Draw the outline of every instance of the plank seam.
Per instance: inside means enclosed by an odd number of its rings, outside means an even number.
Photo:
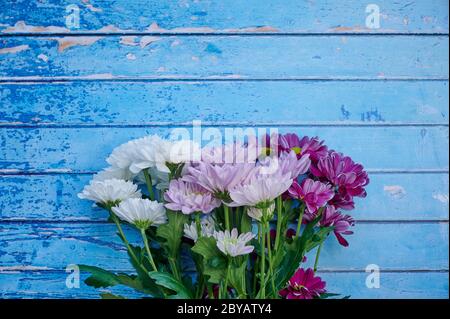
[[[2,267],[0,270],[0,274],[30,273],[46,273],[63,274],[67,274],[64,270],[54,269],[38,269],[34,270],[28,269],[21,269],[18,267],[11,266],[13,267]],[[449,269],[445,269],[438,268],[440,269],[380,269],[380,273],[448,273]],[[362,269],[325,269],[327,268],[321,269],[319,268],[317,272],[324,273],[366,273],[366,271]],[[118,272],[125,273],[135,273],[127,268],[127,270],[117,269],[107,269],[110,271],[118,273]],[[7,270],[10,268],[12,270]]]
[[[34,219],[25,218],[21,219],[0,219],[0,223],[5,225],[10,224],[63,224],[67,223],[74,224],[98,224],[107,225],[112,223],[105,220],[74,219],[55,220],[49,219]],[[368,224],[418,224],[416,223],[425,224],[449,223],[449,219],[423,219],[397,220],[381,219],[377,220],[365,219],[355,219],[355,223]]]
[[[332,77],[328,78],[324,77],[299,77],[277,78],[262,78],[221,76],[193,77],[176,77],[172,76],[164,77],[156,77],[116,76],[112,77],[108,75],[103,75],[88,76],[76,76],[36,77],[32,76],[14,77],[4,76],[0,77],[0,84],[38,83],[56,83],[79,82],[389,82],[400,81],[405,82],[432,81],[449,82],[448,76],[438,77],[440,76],[420,77]]]
[[[94,37],[101,36],[106,37],[129,36],[148,36],[171,37],[258,37],[339,37],[345,36],[352,37],[436,37],[448,37],[450,32],[169,32],[159,32],[137,31],[104,32],[86,31],[80,31],[76,32],[41,32],[37,33],[29,32],[20,32],[0,33],[0,38],[5,38],[26,37],[33,38],[53,36],[60,37],[70,36],[77,37]]]
[[[59,175],[92,175],[97,173],[100,171],[92,170],[78,170],[66,169],[61,169],[35,170],[6,169],[0,169],[0,176],[36,176]],[[449,174],[449,168],[445,168],[443,169],[365,169],[370,174]]]
[[[449,123],[399,123],[391,122],[363,123],[310,123],[288,122],[278,122],[270,123],[258,122],[254,123],[250,122],[216,122],[202,121],[202,126],[215,127],[232,127],[236,126],[255,127],[269,126],[286,127],[449,127]],[[131,128],[172,127],[192,127],[192,122],[153,122],[138,124],[78,124],[62,124],[42,123],[28,124],[12,122],[0,122],[0,128],[20,129],[39,128],[52,128],[56,129],[67,128]]]

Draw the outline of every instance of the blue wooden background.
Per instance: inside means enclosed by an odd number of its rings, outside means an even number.
[[[192,0],[167,1],[153,0],[78,1],[72,0],[0,0],[0,298],[96,298],[98,292],[81,284],[81,288],[67,289],[65,266],[74,263],[86,263],[114,270],[131,271],[126,256],[104,214],[76,196],[94,173],[106,165],[104,159],[114,147],[130,139],[152,133],[167,134],[172,126],[189,126],[189,120],[198,119],[211,126],[274,126],[304,135],[319,135],[332,147],[348,154],[366,166],[371,176],[367,199],[359,202],[353,214],[358,222],[348,248],[341,248],[331,239],[321,257],[320,275],[326,279],[330,291],[349,294],[354,298],[448,298],[449,170],[448,0],[359,1],[240,0],[214,1]],[[368,289],[365,284],[367,264],[376,264],[381,268],[380,289]],[[365,24],[368,3],[376,3],[381,10],[380,29],[368,29]],[[79,29],[66,27],[66,6],[75,3],[80,11]]]

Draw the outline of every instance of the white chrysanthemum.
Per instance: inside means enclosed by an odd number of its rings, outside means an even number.
[[[165,224],[167,220],[166,212],[163,204],[156,201],[152,201],[147,199],[135,198],[131,198],[122,202],[117,206],[112,208],[112,211],[121,219],[141,229],[145,229],[152,225],[158,225]]]
[[[200,153],[201,153],[199,145],[190,140],[173,141],[161,139],[158,135],[148,136],[144,143],[140,144],[140,148],[136,152],[136,156],[133,160],[130,169],[135,174],[144,169],[155,167],[162,172],[169,173],[170,171],[168,164],[178,164],[193,161],[200,157]]]
[[[136,152],[141,148],[141,145],[146,143],[146,138],[138,138],[140,139],[135,139],[121,145],[115,148],[111,154],[106,160],[112,167],[117,168],[124,169],[128,170],[130,166],[133,162],[137,156]]]
[[[229,230],[216,232],[215,231],[214,236],[217,241],[217,246],[220,251],[227,255],[234,257],[241,255],[245,255],[251,253],[254,249],[254,247],[250,245],[245,245],[256,236],[251,232],[240,234],[238,237],[238,232],[235,227],[231,232]]]
[[[260,222],[263,216],[263,209],[255,207],[248,207],[246,211],[249,216],[254,219]],[[270,220],[273,214],[275,207],[275,202],[272,202],[268,208],[266,210],[267,219],[269,219]]]
[[[112,179],[133,180],[134,176],[133,175],[128,169],[124,169],[116,167],[109,167],[105,169],[104,169],[93,176],[93,180],[96,181],[102,181],[110,179]]]
[[[89,185],[86,185],[81,193],[77,194],[80,199],[86,199],[91,200],[97,203],[104,204],[111,204],[131,198],[139,198],[142,196],[141,192],[137,189],[137,185],[127,181],[118,179],[106,179],[108,180],[98,181],[92,180]]]
[[[215,224],[214,219],[210,216],[205,217],[207,218],[202,219],[201,224],[201,232],[203,237],[210,237],[214,235],[215,229]],[[192,222],[192,223],[184,225],[184,236],[196,242],[198,238],[197,226],[195,222]]]

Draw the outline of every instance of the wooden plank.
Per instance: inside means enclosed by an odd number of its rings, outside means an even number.
[[[38,33],[49,32],[158,32],[185,33],[247,33],[270,32],[293,33],[360,33],[364,32],[407,33],[448,33],[448,2],[442,0],[436,1],[396,1],[380,0],[376,2],[380,11],[380,29],[369,29],[366,25],[366,7],[369,3],[356,0],[341,2],[337,7],[335,2],[330,0],[317,2],[307,1],[262,1],[252,0],[242,1],[234,0],[225,2],[217,1],[200,1],[164,2],[155,0],[111,1],[100,0],[84,1],[56,1],[34,2],[21,0],[17,1],[3,1],[0,5],[0,15],[1,31],[6,32]],[[66,26],[66,6],[70,4],[77,4],[80,11],[80,28]],[[33,28],[20,25],[20,21],[24,21]],[[17,23],[16,27],[10,28]]]
[[[367,273],[318,273],[327,283],[327,291],[340,293],[344,296],[349,295],[352,299],[365,298],[414,298],[418,299],[427,298],[448,298],[448,273],[434,272],[419,273],[409,272],[401,272],[399,273],[381,273],[380,282],[380,288],[368,289],[365,284]],[[87,275],[81,275],[80,288],[69,288],[65,285],[67,274],[63,272],[20,272],[0,273],[0,298],[98,298],[99,292],[110,292],[123,295],[129,298],[139,298],[140,295],[122,287],[118,287],[96,290],[86,285],[82,281]]]
[[[81,200],[76,196],[90,180],[92,175],[57,174],[51,175],[0,176],[0,221],[25,220],[69,221],[80,220],[87,221],[94,220],[105,220],[105,216],[98,208],[92,208],[91,202]],[[356,200],[356,210],[351,214],[358,220],[448,220],[449,197],[448,174],[373,174],[369,185],[367,188],[368,198]]]
[[[131,270],[126,252],[115,232],[115,226],[111,224],[97,223],[1,223],[0,228],[0,264],[4,267],[30,266],[51,270],[62,270],[69,264],[80,263],[124,271]],[[448,223],[359,223],[354,228],[355,234],[347,237],[350,243],[350,247],[344,248],[338,244],[334,237],[328,239],[322,251],[319,264],[321,270],[364,270],[368,264],[376,264],[383,270],[437,270],[448,269]],[[141,244],[138,231],[127,228],[127,238],[132,242]],[[315,251],[310,253],[307,264],[313,263]]]
[[[50,298],[77,299],[95,299],[100,298],[99,293],[112,293],[129,298],[140,298],[142,295],[127,287],[121,286],[97,289],[88,286],[83,282],[89,275],[81,272],[79,286],[80,287],[66,286],[66,280],[69,273],[61,272],[35,271],[28,271],[24,272],[14,271],[0,272],[0,298],[14,299],[18,298],[23,299],[46,299]]]
[[[448,36],[432,36],[412,38],[408,36],[376,36],[340,37],[318,36],[298,37],[290,36],[234,37],[216,36],[163,37],[150,37],[136,39],[135,45],[124,44],[124,39],[116,36],[110,37],[93,36],[73,37],[37,37],[4,38],[2,45],[2,62],[0,66],[0,80],[4,81],[21,79],[46,80],[70,79],[107,80],[124,78],[173,79],[272,79],[448,79]]]
[[[106,162],[101,161],[109,155],[113,148],[131,139],[155,133],[165,137],[170,135],[172,129],[163,127],[153,128],[127,127],[66,128],[32,128],[22,129],[0,128],[0,169],[4,172],[17,169],[26,170],[88,171],[96,171],[106,167]],[[448,127],[391,127],[279,127],[279,133],[291,132],[309,136],[318,136],[326,141],[330,148],[335,149],[353,157],[355,161],[363,163],[367,169],[398,169],[402,170],[421,169],[448,169]],[[225,132],[228,136],[237,131],[232,127],[229,128],[216,128],[218,133]],[[212,140],[206,135],[206,127],[202,127],[203,145]],[[258,132],[258,128],[253,128],[253,134],[270,133],[268,128]],[[186,127],[186,134],[190,133],[191,127]]]
[[[368,289],[365,283],[368,273],[323,273],[319,275],[327,282],[327,289],[331,292],[341,293],[343,297],[349,295],[353,299],[383,299],[387,298],[394,299],[425,299],[429,298],[438,299],[444,299],[448,298],[448,284],[449,276],[448,272],[442,273],[419,273],[404,272],[400,273],[381,273],[380,278],[380,288],[376,288]]]
[[[225,123],[248,124],[258,123],[321,124],[345,125],[358,124],[376,125],[409,123],[448,124],[448,81],[372,82],[317,82],[268,82],[82,82],[52,83],[45,85],[33,83],[0,84],[0,125],[19,125],[28,124],[57,125],[132,124],[185,123],[196,117],[215,124]]]

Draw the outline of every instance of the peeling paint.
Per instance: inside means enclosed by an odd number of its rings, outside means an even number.
[[[448,204],[449,202],[449,196],[448,194],[436,193],[438,194],[433,194],[433,196],[432,197],[437,200],[445,204]]]
[[[406,192],[404,188],[402,186],[396,185],[388,185],[384,186],[384,191],[389,194],[392,198],[396,199],[400,199],[406,196]]]
[[[162,28],[155,22],[154,22],[145,30],[149,32],[162,33],[167,33],[171,32],[178,33],[215,33],[219,32],[230,33],[274,33],[279,32],[279,29],[271,26],[245,27],[247,28],[236,28],[219,30],[209,27],[180,27],[169,29]]]
[[[37,58],[45,62],[48,62],[48,58],[49,59],[47,55],[43,54],[40,54],[36,57],[39,57]]]
[[[130,53],[129,52],[126,56],[127,59],[130,60],[136,60],[136,56],[134,54]]]
[[[63,33],[70,32],[70,30],[66,28],[62,27],[52,26],[38,26],[28,25],[23,21],[18,21],[15,25],[2,30],[3,33]]]
[[[51,38],[51,40],[54,40],[58,42],[58,52],[62,52],[67,49],[71,47],[78,46],[89,46],[103,38],[104,37],[98,36],[93,37],[87,36],[80,37],[76,36],[65,36],[67,37],[57,38]]]
[[[137,37],[135,36],[122,36],[121,38],[120,36],[120,41],[119,43],[124,45],[133,46],[137,46],[140,44],[136,42],[135,41]]]
[[[95,12],[101,12],[104,11],[100,8],[94,7],[95,6],[91,4],[89,0],[82,0],[84,4],[90,11]]]
[[[156,41],[160,40],[160,38],[159,37],[151,36],[143,36],[140,40],[139,44],[141,48],[145,48],[148,45]]]
[[[27,45],[19,45],[19,46],[4,48],[0,49],[0,54],[13,54],[30,49],[31,48]]]

